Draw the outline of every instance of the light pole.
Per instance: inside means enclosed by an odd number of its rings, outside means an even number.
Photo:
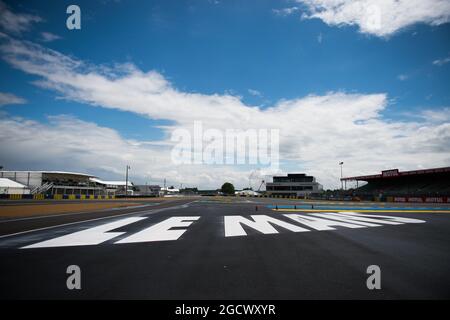
[[[343,190],[343,180],[342,182],[343,174],[343,166],[344,162],[339,162],[341,173],[341,190]]]
[[[128,165],[126,167],[126,180],[125,193],[126,197],[128,194],[128,170],[132,168]]]

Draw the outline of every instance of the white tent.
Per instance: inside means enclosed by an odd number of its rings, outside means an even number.
[[[242,196],[258,196],[261,194],[252,190],[243,190],[241,191],[237,191],[236,190],[235,195]]]
[[[5,178],[0,178],[0,194],[30,194],[30,190],[24,185],[9,179]]]

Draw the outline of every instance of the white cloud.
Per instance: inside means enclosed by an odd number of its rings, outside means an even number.
[[[402,29],[417,23],[423,23],[436,26],[450,21],[450,1],[446,0],[297,0],[297,2],[303,4],[306,8],[307,12],[301,17],[309,19],[316,18],[320,19],[327,24],[333,26],[355,25],[359,27],[360,32],[381,37],[387,37]]]
[[[300,9],[301,8],[293,6],[295,7],[284,8],[278,9],[273,9],[273,12],[277,15],[282,16],[286,16],[291,15],[300,10]]]
[[[131,164],[130,179],[135,182],[142,183],[146,182],[161,183],[166,179],[169,185],[200,186],[214,188],[220,187],[219,183],[226,179],[237,185],[247,186],[249,172],[230,167],[190,165],[173,165],[170,158],[171,145],[154,143],[150,141],[140,141],[124,139],[116,131],[109,128],[99,126],[95,123],[83,121],[67,115],[49,117],[49,123],[45,124],[22,118],[0,118],[0,148],[2,152],[0,158],[1,163],[7,167],[46,170],[68,170],[78,172],[88,172],[105,178],[120,179],[124,177],[124,169],[126,164]]]
[[[261,97],[262,95],[260,91],[253,89],[248,89],[249,94],[253,95],[254,96]]]
[[[18,104],[22,104],[26,103],[26,100],[13,94],[0,92],[0,106],[7,105]]]
[[[434,110],[426,110],[421,113],[421,116],[428,121],[435,122],[442,122],[440,123],[450,122],[450,107],[444,107],[446,108],[442,108],[438,111]]]
[[[43,19],[37,15],[27,14],[22,13],[20,14],[12,12],[8,6],[2,1],[0,1],[0,27],[6,31],[15,34],[19,34],[30,29],[31,25],[35,23],[43,21]]]
[[[433,65],[441,66],[450,62],[450,57],[448,57],[441,59],[437,59],[433,61]]]
[[[56,40],[61,39],[61,37],[55,34],[48,32],[41,32],[41,40],[44,42],[51,42]]]
[[[401,81],[404,81],[408,79],[409,78],[408,75],[405,74],[401,74],[397,76],[397,79]]]
[[[246,186],[251,168],[236,166],[174,166],[170,160],[171,143],[169,138],[172,130],[182,127],[191,128],[194,121],[201,120],[205,129],[246,129],[251,128],[280,129],[280,153],[282,169],[313,174],[327,187],[339,187],[339,161],[345,161],[347,174],[368,174],[387,168],[409,169],[447,165],[450,161],[450,123],[439,121],[413,122],[385,120],[382,115],[388,103],[387,94],[350,94],[343,92],[332,92],[322,95],[310,95],[299,99],[283,100],[266,109],[244,104],[239,97],[228,94],[201,94],[180,91],[162,75],[155,71],[143,72],[132,64],[118,65],[108,67],[91,65],[33,43],[15,40],[0,34],[0,53],[7,62],[18,69],[38,77],[36,85],[57,92],[64,98],[95,106],[132,112],[149,118],[171,120],[173,124],[163,128],[167,138],[151,142],[126,140],[113,130],[71,118],[56,118],[50,126],[23,119],[5,119],[1,124],[0,149],[5,150],[0,159],[4,163],[16,164],[20,161],[32,164],[63,169],[68,166],[79,171],[103,170],[119,174],[126,161],[132,163],[136,176],[166,177],[187,184],[197,184],[202,187],[216,187],[225,180],[230,180],[241,186]],[[12,143],[10,136],[17,137]]]

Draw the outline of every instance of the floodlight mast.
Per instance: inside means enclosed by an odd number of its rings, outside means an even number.
[[[125,195],[128,196],[128,170],[132,168],[128,165],[126,165],[126,180],[125,191]]]
[[[343,166],[344,162],[340,161],[342,162],[339,162],[341,174],[340,176],[341,178],[341,190],[345,189],[343,187],[343,179],[342,181],[343,175]]]

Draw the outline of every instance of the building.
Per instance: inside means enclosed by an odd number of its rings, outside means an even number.
[[[349,177],[340,179],[345,182],[350,181],[356,181],[357,188],[350,191],[355,195],[365,199],[388,200],[399,202],[450,202],[450,167],[437,168],[407,171],[400,171],[397,169],[384,170],[379,174]]]
[[[0,178],[0,194],[5,194],[9,195],[14,194],[19,194],[21,195],[26,194],[30,194],[30,190],[27,186],[6,178]]]
[[[133,185],[134,195],[141,196],[157,197],[163,195],[163,193],[160,186],[158,185]]]
[[[165,195],[178,195],[180,194],[180,190],[177,188],[175,188],[172,186],[168,187],[165,187],[161,188],[162,193]]]
[[[266,183],[266,191],[267,195],[272,196],[293,196],[300,197],[321,193],[323,189],[321,184],[319,184],[313,176],[308,176],[302,172],[297,174],[287,174],[287,176],[273,176],[273,182]]]
[[[134,189],[133,191],[134,186],[132,182],[130,181],[108,181],[99,179],[95,177],[91,177],[90,180],[92,182],[99,186],[103,187],[106,195],[133,195],[134,193]],[[126,194],[125,190],[127,186],[128,191]]]
[[[27,186],[30,190],[31,194],[48,194],[55,195],[59,194],[100,195],[105,195],[105,189],[89,179],[94,178],[94,176],[86,174],[80,173],[56,171],[0,171],[0,178],[6,178]]]
[[[0,178],[7,179],[24,186],[28,189],[30,194],[61,195],[99,196],[115,195],[120,194],[125,194],[126,181],[107,181],[101,180],[92,175],[72,172],[54,171],[0,171]],[[133,193],[132,188],[133,184],[129,180],[128,185],[128,195]]]

